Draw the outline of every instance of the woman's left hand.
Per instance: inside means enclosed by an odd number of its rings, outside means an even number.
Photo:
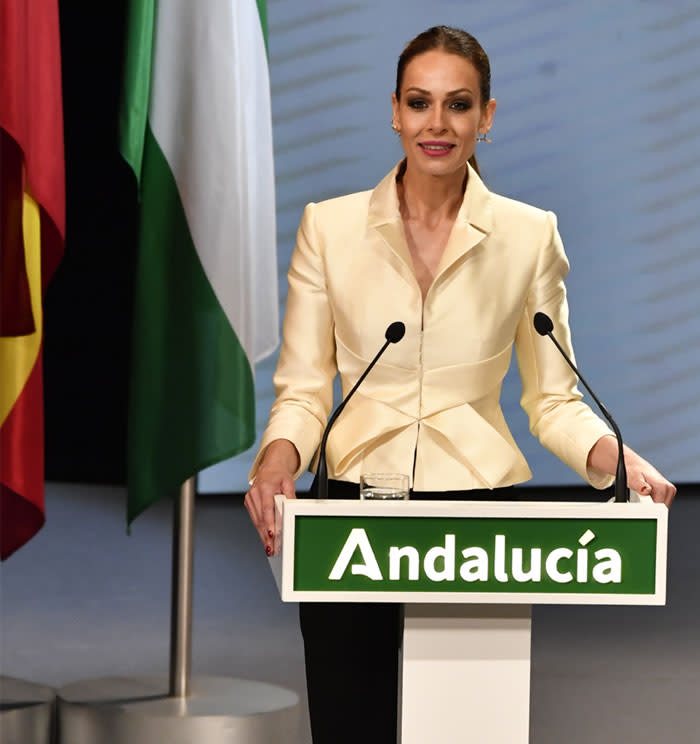
[[[649,495],[656,502],[663,503],[669,508],[676,494],[676,487],[661,474],[658,470],[632,450],[625,447],[625,463],[628,480],[628,486],[642,495]]]
[[[625,445],[624,450],[625,465],[627,473],[628,487],[643,495],[651,496],[654,501],[670,506],[676,494],[676,487],[661,474],[656,468],[630,448]],[[618,460],[618,445],[616,437],[609,434],[600,438],[588,453],[588,466],[609,474],[615,474]]]

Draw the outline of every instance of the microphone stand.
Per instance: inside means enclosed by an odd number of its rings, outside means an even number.
[[[622,503],[629,501],[629,490],[627,484],[627,474],[624,459],[623,440],[619,429],[616,423],[606,408],[593,391],[579,371],[571,361],[566,353],[552,333],[552,328],[544,332],[552,341],[571,368],[591,395],[605,417],[612,427],[616,436],[618,445],[618,460],[614,488],[615,502]],[[551,320],[546,316],[548,321],[551,326]],[[541,335],[541,330],[537,328],[538,331]]]
[[[379,359],[389,345],[400,341],[405,332],[405,325],[400,322],[395,322],[388,327],[385,335],[386,341],[363,373],[332,415],[328,422],[322,438],[319,450],[319,458],[317,470],[317,499],[328,499],[328,482],[326,458],[325,453],[327,440],[330,430],[347,403]]]

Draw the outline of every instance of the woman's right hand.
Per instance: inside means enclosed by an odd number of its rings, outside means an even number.
[[[271,557],[276,551],[276,541],[277,535],[275,521],[274,498],[275,494],[283,494],[288,498],[295,498],[294,474],[298,468],[299,456],[295,446],[289,440],[281,439],[270,443],[255,474],[252,486],[245,496],[244,504],[266,550],[266,554]]]

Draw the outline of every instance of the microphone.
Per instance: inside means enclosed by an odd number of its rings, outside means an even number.
[[[615,502],[629,502],[629,492],[627,484],[627,474],[624,461],[623,442],[619,428],[611,415],[596,395],[553,335],[553,324],[551,318],[543,312],[537,312],[534,316],[534,326],[538,334],[549,337],[574,372],[590,394],[613,429],[618,443],[618,460],[614,490],[615,496]]]
[[[317,473],[318,483],[317,498],[326,500],[328,493],[328,481],[325,449],[330,430],[347,403],[390,344],[398,343],[405,336],[405,324],[399,321],[390,324],[387,328],[385,334],[386,341],[347,395],[341,402],[327,423],[320,445]]]

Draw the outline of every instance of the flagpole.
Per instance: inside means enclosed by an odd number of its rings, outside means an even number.
[[[294,692],[274,685],[235,678],[208,676],[190,677],[192,622],[194,505],[197,481],[193,477],[182,483],[174,509],[173,527],[170,672],[168,698],[163,695],[167,682],[165,675],[149,677],[105,677],[66,685],[57,690],[59,727],[62,741],[84,744],[151,744],[155,741],[205,741],[209,744],[260,744],[283,740],[289,744],[299,744],[300,697]]]
[[[171,618],[170,679],[169,696],[183,699],[189,695],[190,681],[192,618],[192,581],[193,559],[194,507],[196,480],[193,476],[183,483],[175,509],[173,534]]]

